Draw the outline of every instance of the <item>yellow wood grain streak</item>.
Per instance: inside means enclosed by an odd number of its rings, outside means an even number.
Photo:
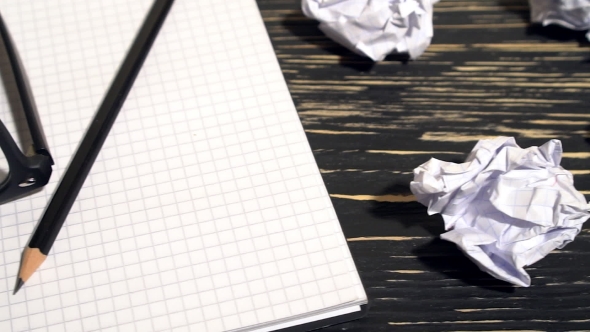
[[[453,151],[421,151],[399,150],[366,150],[367,153],[393,154],[394,155],[415,155],[424,154],[428,155],[441,154],[456,154],[461,155],[465,153]]]
[[[505,320],[465,320],[463,321],[443,321],[437,322],[429,321],[407,322],[390,322],[387,324],[392,325],[402,325],[400,326],[409,325],[427,325],[434,324],[432,325],[439,324],[488,324],[505,323],[509,321]],[[520,331],[522,332],[522,330],[518,330]]]
[[[344,131],[324,130],[318,130],[306,129],[305,132],[317,134],[338,135],[372,135],[379,134],[376,132],[354,131]]]
[[[384,237],[373,236],[369,237],[365,237],[349,238],[346,240],[350,242],[367,241],[405,241],[418,239],[422,239],[425,237],[417,237],[395,236],[388,236]]]
[[[502,307],[500,308],[491,308],[467,309],[469,308],[461,309],[454,309],[454,311],[465,313],[475,312],[488,311],[493,311],[512,310],[518,310],[523,308],[506,307]]]
[[[334,198],[354,200],[365,201],[388,202],[393,202],[397,203],[402,202],[412,202],[416,201],[415,195],[394,195],[390,194],[386,195],[354,195],[332,194],[329,195]]]
[[[481,24],[435,24],[434,27],[435,31],[437,29],[496,29],[519,28],[525,28],[530,24],[523,22],[516,22],[512,23],[503,23]]]
[[[563,158],[584,159],[590,158],[590,152],[564,152],[562,155]]]

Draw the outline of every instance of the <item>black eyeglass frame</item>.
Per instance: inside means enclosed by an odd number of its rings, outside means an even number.
[[[0,121],[0,145],[9,166],[9,171],[5,178],[0,184],[0,204],[20,198],[33,192],[47,184],[51,175],[53,162],[42,127],[30,87],[27,82],[24,68],[1,15],[0,16],[0,33],[7,57],[10,63],[20,100],[25,116],[32,141],[32,146],[29,152],[25,155],[18,146],[4,124]]]

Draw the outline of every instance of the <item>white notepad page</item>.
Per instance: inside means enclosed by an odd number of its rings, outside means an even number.
[[[51,181],[41,193],[0,206],[0,331],[214,331],[287,326],[290,319],[301,319],[310,314],[329,316],[329,310],[348,310],[366,302],[366,295],[298,117],[261,18],[255,1],[176,0],[107,140],[47,260],[16,296],[12,294],[22,251],[128,49],[152,2],[148,0],[75,1],[1,0],[0,9],[24,62],[55,164]],[[15,128],[4,90],[0,98],[0,117],[13,132]]]

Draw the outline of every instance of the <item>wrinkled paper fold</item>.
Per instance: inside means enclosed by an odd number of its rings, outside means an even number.
[[[320,28],[326,35],[354,52],[368,57],[375,61],[383,60],[386,55],[396,51],[400,53],[408,53],[412,59],[418,58],[430,44],[433,34],[432,18],[433,6],[438,0],[302,0],[302,9],[305,15],[320,21]]]
[[[553,249],[562,248],[580,232],[582,225],[590,216],[588,204],[583,195],[574,188],[572,174],[560,166],[562,148],[560,140],[552,140],[539,147],[520,148],[513,138],[501,137],[495,139],[478,141],[464,163],[459,164],[432,159],[415,169],[411,189],[418,201],[428,207],[428,214],[440,213],[444,219],[446,232],[440,238],[456,243],[460,249],[484,271],[497,278],[519,286],[530,287],[531,280],[524,268],[543,258]]]

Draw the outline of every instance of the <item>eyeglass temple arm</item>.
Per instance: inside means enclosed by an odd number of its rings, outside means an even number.
[[[40,154],[27,157],[23,154],[10,134],[2,122],[0,120],[0,146],[4,152],[10,170],[6,177],[0,184],[0,204],[17,199],[34,191],[44,186],[48,181],[52,172],[50,161],[50,157]]]
[[[51,161],[53,165],[53,161],[49,151],[45,136],[39,117],[30,87],[27,82],[21,61],[15,48],[7,28],[1,15],[0,16],[0,32],[11,66],[14,75],[17,88],[33,143],[34,148],[36,153],[47,156]]]

